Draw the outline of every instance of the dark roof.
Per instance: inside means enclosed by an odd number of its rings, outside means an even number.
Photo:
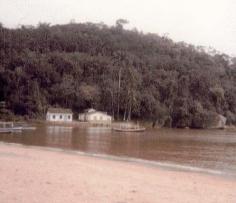
[[[49,108],[47,112],[50,113],[59,113],[68,114],[72,114],[72,110],[71,109],[57,108]]]

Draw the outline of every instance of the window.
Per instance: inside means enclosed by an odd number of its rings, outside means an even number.
[[[62,115],[60,115],[60,119],[62,120]]]
[[[68,119],[71,119],[71,117],[72,116],[68,115]]]
[[[55,120],[56,116],[54,115],[52,116],[53,120]]]

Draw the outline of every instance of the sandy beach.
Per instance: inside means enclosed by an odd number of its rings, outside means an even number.
[[[0,202],[8,203],[17,202],[17,203],[60,202],[104,203],[108,202],[121,203],[136,202],[140,203],[159,202],[197,202],[210,202],[214,203],[219,202],[225,203],[236,202],[236,180],[212,175],[170,170],[140,164],[104,159],[83,155],[79,155],[72,152],[65,152],[35,147],[29,147],[18,145],[6,144],[0,143]]]

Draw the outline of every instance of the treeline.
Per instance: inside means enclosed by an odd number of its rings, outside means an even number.
[[[236,60],[224,54],[211,55],[200,49],[191,45],[183,43],[175,43],[171,39],[155,34],[144,34],[135,30],[124,30],[125,20],[118,20],[115,26],[109,26],[102,24],[94,24],[90,23],[82,24],[71,23],[66,25],[58,25],[40,24],[36,27],[23,26],[16,29],[9,29],[0,25],[0,101],[6,101],[9,111],[16,115],[26,115],[30,118],[43,118],[49,106],[72,108],[75,113],[91,107],[106,111],[118,119],[126,120],[133,119],[150,120],[170,127],[203,127],[211,115],[218,113],[227,117],[228,124],[236,124]]]

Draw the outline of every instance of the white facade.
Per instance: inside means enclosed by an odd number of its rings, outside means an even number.
[[[79,121],[86,121],[86,113],[83,113],[79,114],[79,118],[78,116]]]
[[[96,123],[111,123],[112,121],[112,116],[109,115],[105,112],[103,112],[97,111],[93,109],[89,109],[88,111],[87,109],[87,112],[79,114],[79,119],[80,121]]]
[[[86,120],[89,122],[111,122],[112,119],[113,118],[105,113],[101,112],[94,112],[86,115]]]
[[[72,122],[73,118],[73,112],[72,114],[71,110],[65,109],[57,109],[53,108],[55,109],[49,109],[47,113],[46,118],[47,121],[58,122]]]

